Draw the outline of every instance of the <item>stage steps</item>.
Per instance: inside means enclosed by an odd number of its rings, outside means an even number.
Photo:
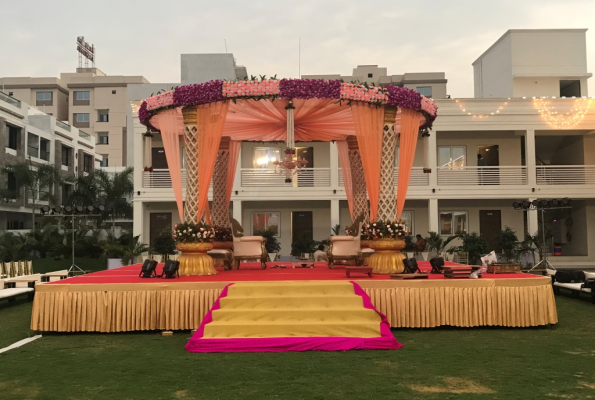
[[[220,308],[212,311],[212,321],[204,326],[204,339],[295,337],[354,337],[367,338],[380,337],[380,317],[374,310],[364,308],[362,297],[355,294],[353,284],[345,281],[277,281],[275,282],[240,282],[229,286],[227,296],[220,298]]]

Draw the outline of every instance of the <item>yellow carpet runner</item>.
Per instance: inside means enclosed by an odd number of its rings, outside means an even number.
[[[274,282],[239,282],[230,286],[226,297],[220,298],[220,308],[212,310],[212,321],[205,325],[203,339],[248,338],[296,337],[351,337],[372,338],[381,336],[380,327],[381,317],[372,309],[365,308],[361,296],[355,294],[353,283],[346,281],[276,281]]]

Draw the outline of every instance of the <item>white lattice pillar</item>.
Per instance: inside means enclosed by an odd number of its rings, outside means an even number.
[[[186,155],[186,195],[184,207],[184,221],[197,223],[199,218],[197,214],[198,210],[198,153],[197,116],[197,112],[196,107],[184,107],[182,111],[184,120],[184,136]]]
[[[378,215],[377,220],[383,221],[396,219],[396,197],[394,176],[395,154],[397,140],[397,136],[394,126],[397,108],[393,106],[386,106],[384,116],[383,138],[381,160],[381,169],[379,198]]]
[[[212,225],[230,227],[229,206],[227,202],[226,193],[228,173],[228,168],[230,153],[229,154],[230,137],[222,137],[221,140],[213,175],[213,198],[211,210]]]
[[[348,136],[347,141],[349,154],[349,158],[351,170],[353,197],[353,207],[354,219],[360,215],[364,215],[364,222],[369,222],[369,205],[367,197],[366,183],[363,168],[356,136]]]

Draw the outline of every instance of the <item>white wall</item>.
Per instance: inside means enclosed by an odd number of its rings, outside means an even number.
[[[437,132],[437,146],[462,146],[466,147],[467,166],[477,166],[477,156],[478,146],[482,146],[499,145],[499,162],[500,166],[517,166],[521,165],[521,136],[516,136],[509,132]]]
[[[511,41],[510,37],[505,37],[496,45],[485,52],[478,60],[473,63],[476,76],[481,76],[481,79],[475,83],[475,97],[488,98],[506,98],[511,96],[512,92],[512,66]]]

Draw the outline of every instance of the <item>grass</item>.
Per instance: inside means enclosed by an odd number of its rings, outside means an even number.
[[[33,273],[44,273],[62,270],[68,270],[72,264],[72,259],[68,258],[56,260],[52,258],[33,259]],[[75,262],[82,270],[95,272],[106,269],[106,261],[94,258],[80,258],[75,258]]]
[[[39,340],[0,355],[0,396],[3,400],[18,399],[390,399],[595,399],[595,331],[594,306],[589,301],[556,296],[560,323],[556,327],[521,329],[489,328],[461,329],[451,328],[394,330],[395,334],[404,347],[396,351],[362,351],[340,352],[206,354],[189,354],[183,348],[190,336],[190,332],[176,332],[173,337],[163,337],[157,332],[117,334],[46,334]],[[4,301],[0,306],[0,347],[33,334],[28,331],[31,303],[19,302],[7,305]]]

